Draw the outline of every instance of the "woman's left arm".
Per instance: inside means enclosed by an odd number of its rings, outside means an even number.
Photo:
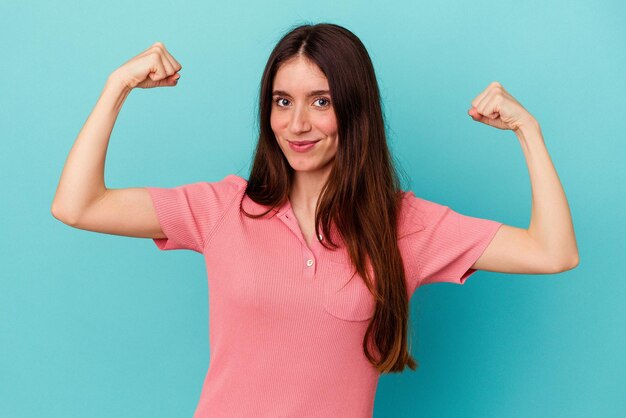
[[[548,274],[562,272],[578,266],[579,258],[570,209],[562,186],[545,144],[539,123],[524,107],[497,82],[493,82],[472,101],[472,108],[467,112],[474,120],[500,129],[513,130],[521,145],[529,171],[532,193],[532,207],[530,224],[527,229],[519,228],[503,224],[481,256],[471,268],[509,273],[532,274]]]

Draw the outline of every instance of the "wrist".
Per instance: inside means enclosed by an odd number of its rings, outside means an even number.
[[[532,118],[525,121],[521,123],[518,128],[513,131],[518,137],[518,138],[522,139],[526,138],[530,136],[541,136],[541,128],[539,124],[536,119]]]
[[[115,72],[108,77],[99,100],[103,101],[106,107],[109,107],[116,112],[120,111],[127,97],[132,90]]]
[[[119,75],[116,71],[112,72],[107,79],[105,87],[113,89],[121,93],[127,95],[132,89]]]

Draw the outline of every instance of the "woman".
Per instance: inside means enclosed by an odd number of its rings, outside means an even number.
[[[471,102],[470,116],[476,121],[516,133],[526,157],[533,190],[532,220],[528,229],[516,228],[496,221],[466,216],[401,190],[386,141],[378,87],[372,63],[362,42],[351,32],[336,24],[296,26],[279,41],[267,61],[260,88],[260,132],[249,180],[233,174],[214,182],[201,182],[170,188],[107,189],[104,184],[104,161],[110,133],[126,96],[136,87],[176,86],[181,66],[160,42],[113,71],[97,104],[78,137],[66,163],[53,204],[53,216],[74,227],[112,234],[152,238],[160,250],[189,249],[204,255],[209,277],[211,361],[195,416],[371,416],[379,374],[418,367],[409,353],[407,333],[409,299],[419,285],[445,281],[461,284],[477,270],[530,274],[556,273],[573,268],[578,264],[578,253],[567,200],[543,142],[539,124],[497,81],[491,84]]]

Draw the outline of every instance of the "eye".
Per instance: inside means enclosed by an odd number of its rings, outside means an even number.
[[[316,102],[322,100],[320,101],[324,101],[327,103],[321,107],[326,107],[330,105],[330,101],[326,98],[324,97],[320,97],[316,99]]]
[[[280,107],[284,107],[285,106],[281,106],[280,102],[283,100],[289,101],[288,100],[281,97],[279,97],[275,99],[274,102],[275,103]]]

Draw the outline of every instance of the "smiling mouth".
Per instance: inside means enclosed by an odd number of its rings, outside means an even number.
[[[315,143],[320,141],[321,139],[313,141],[287,141],[293,144],[301,146],[301,145],[305,145]]]
[[[315,148],[315,147],[317,143],[321,141],[319,140],[315,141],[306,141],[294,142],[288,141],[289,143],[289,148],[295,152],[300,153],[305,153],[310,151]]]

